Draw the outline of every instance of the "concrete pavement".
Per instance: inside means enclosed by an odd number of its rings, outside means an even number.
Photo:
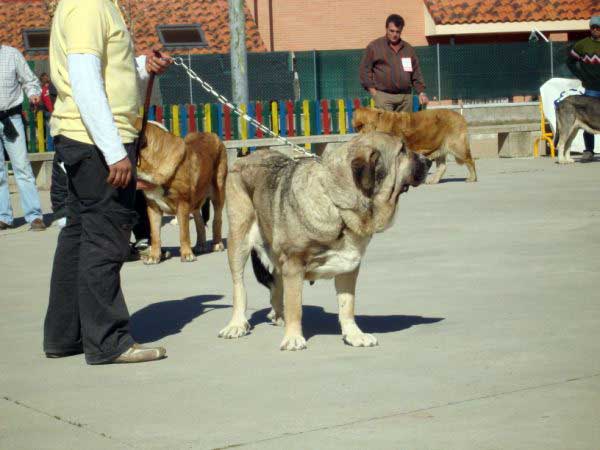
[[[340,338],[333,282],[321,281],[304,289],[304,327],[309,349],[292,353],[278,351],[283,331],[264,322],[268,307],[268,292],[256,283],[248,265],[247,280],[252,333],[238,340],[222,340],[215,337],[231,316],[231,286],[225,253],[202,255],[195,263],[181,263],[176,257],[155,267],[129,262],[121,273],[135,337],[141,342],[162,344],[168,349],[168,360],[138,365],[86,366],[81,356],[52,361],[42,357],[41,332],[47,300],[52,256],[58,231],[53,228],[41,233],[26,232],[26,226],[0,233],[0,341],[4,352],[0,360],[0,449],[214,449],[218,448],[295,449],[594,450],[600,446],[600,162],[562,167],[544,159],[494,159],[478,161],[479,183],[463,184],[466,169],[450,164],[446,183],[413,189],[400,199],[399,214],[393,228],[373,239],[362,267],[357,295],[357,321],[364,331],[375,334],[381,344],[374,348],[350,348]],[[162,230],[166,246],[177,246],[177,229],[167,224]]]

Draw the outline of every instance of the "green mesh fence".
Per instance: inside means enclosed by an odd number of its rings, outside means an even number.
[[[480,44],[456,46],[447,45],[416,47],[429,96],[438,100],[453,99],[480,100],[506,98],[516,95],[537,95],[542,84],[552,77],[573,77],[565,63],[568,50],[573,43],[538,43]],[[366,93],[359,83],[358,70],[364,49],[353,50],[296,52],[295,57],[299,86],[294,87],[292,52],[248,53],[249,97],[251,101],[354,98],[364,97]],[[173,66],[159,81],[162,104],[178,104],[215,102],[214,98],[194,82],[189,79],[183,70]],[[231,71],[229,55],[180,55],[193,70],[227,98],[231,98]],[[48,70],[47,62],[36,62],[36,73]]]
[[[291,69],[290,56],[288,52],[272,52],[270,53],[251,53],[247,54],[248,66],[248,73],[249,95],[251,101],[287,99],[293,97],[293,73]],[[206,103],[216,101],[213,97],[202,88],[197,82],[191,81],[185,72],[177,67],[173,68],[160,77],[160,90],[164,104]],[[193,69],[202,79],[211,84],[214,89],[229,99],[232,97],[230,56],[226,55],[178,55],[183,57],[185,63]]]

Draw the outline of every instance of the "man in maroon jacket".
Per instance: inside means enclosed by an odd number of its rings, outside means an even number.
[[[386,21],[386,35],[373,41],[367,46],[366,51],[360,66],[360,81],[362,85],[371,95],[375,101],[376,107],[391,111],[412,111],[412,87],[419,95],[419,103],[424,106],[429,100],[425,92],[425,85],[417,56],[412,46],[400,38],[405,23],[403,18],[396,14],[391,14]]]

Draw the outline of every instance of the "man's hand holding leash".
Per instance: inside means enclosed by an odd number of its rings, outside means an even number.
[[[160,51],[160,46],[154,46],[152,50],[147,53],[146,58],[146,70],[149,74],[153,73],[157,75],[163,74],[173,62],[172,57],[168,53]]]

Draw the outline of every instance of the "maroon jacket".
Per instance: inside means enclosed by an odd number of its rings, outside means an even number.
[[[400,48],[397,53],[391,48],[385,36],[372,41],[367,47],[360,65],[360,82],[365,89],[374,88],[380,91],[395,94],[410,94],[412,86],[419,93],[424,92],[426,88],[417,57],[413,47],[405,41],[400,41]]]

